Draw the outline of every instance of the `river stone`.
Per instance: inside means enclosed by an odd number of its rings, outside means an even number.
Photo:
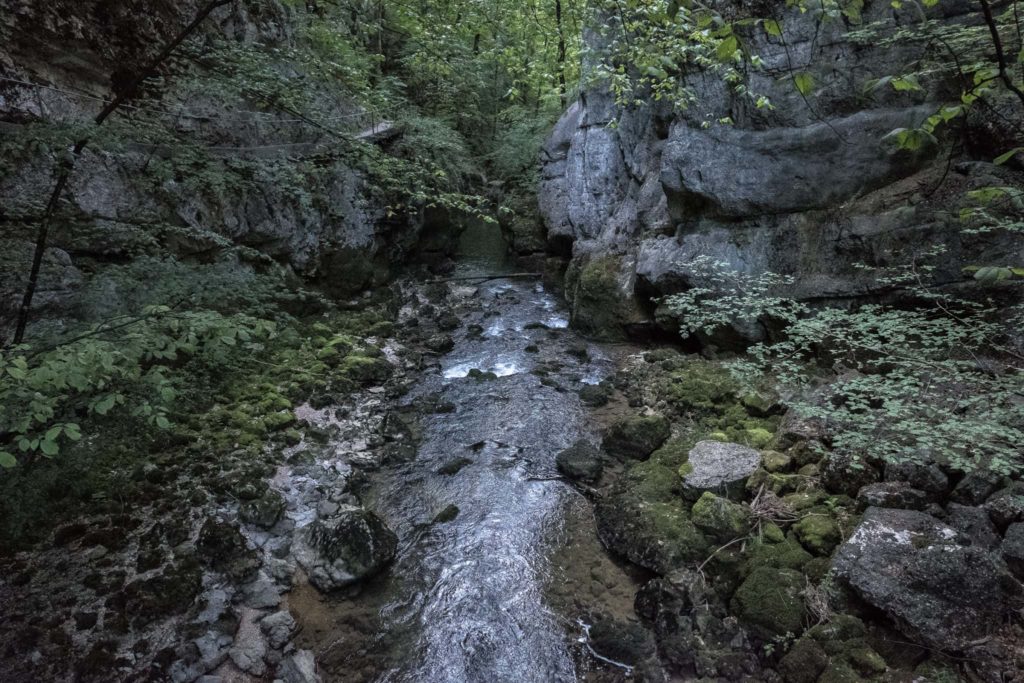
[[[296,622],[288,610],[281,610],[265,617],[261,620],[260,625],[262,631],[267,638],[268,642],[273,649],[281,649],[290,639],[292,634],[296,628]]]
[[[1009,574],[1002,562],[983,548],[959,544],[957,531],[929,515],[918,511],[869,508],[852,536],[839,548],[831,564],[835,575],[845,581],[866,602],[888,615],[904,634],[931,647],[946,651],[962,650],[969,643],[984,637],[1024,603],[1024,587]]]
[[[316,672],[316,661],[312,652],[308,650],[300,650],[282,661],[277,670],[277,678],[284,683],[322,683],[322,679]]]
[[[635,623],[621,622],[608,619],[602,619],[593,624],[589,630],[589,645],[598,655],[618,663],[633,666],[656,655],[656,645],[650,631]]]
[[[670,424],[664,416],[656,415],[629,418],[615,423],[607,430],[602,443],[603,448],[612,456],[624,459],[646,460],[656,450],[667,441],[671,434]]]
[[[376,514],[357,506],[345,505],[332,517],[315,521],[300,534],[296,542],[294,551],[296,559],[305,569],[312,584],[321,591],[327,592],[350,585],[377,573],[393,559],[397,548],[397,537]]]
[[[606,405],[609,401],[610,390],[606,387],[601,385],[588,385],[581,388],[578,393],[581,401],[584,405],[595,407],[600,407]]]
[[[285,509],[286,505],[280,493],[272,489],[268,489],[261,497],[247,502],[242,505],[239,512],[242,519],[247,522],[264,529],[271,529],[281,517]]]
[[[229,657],[239,669],[254,676],[261,677],[266,673],[267,669],[264,659],[267,653],[266,643],[256,623],[257,611],[246,608],[242,610],[239,627],[233,644],[228,653]]]
[[[281,592],[273,580],[262,571],[260,571],[256,580],[245,587],[244,592],[244,601],[247,606],[258,609],[271,608],[277,607],[281,600]]]
[[[737,496],[743,489],[748,479],[759,467],[761,460],[760,452],[741,444],[713,441],[700,441],[690,450],[687,464],[683,466],[685,474],[683,480],[684,495],[688,498],[695,500],[707,491],[727,496]]]
[[[585,441],[581,440],[559,453],[556,457],[556,463],[559,470],[570,479],[591,482],[597,481],[601,476],[603,469],[602,455],[599,449]]]

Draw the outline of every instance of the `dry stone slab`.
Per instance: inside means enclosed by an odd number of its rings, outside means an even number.
[[[683,486],[686,498],[695,500],[708,491],[724,496],[737,495],[742,491],[748,479],[761,464],[761,455],[759,451],[740,444],[715,441],[699,441],[689,453],[688,464],[684,465],[685,471]]]
[[[832,570],[866,602],[888,615],[904,634],[928,646],[944,651],[959,651],[988,635],[1024,604],[1024,586],[1015,580],[999,557],[982,547],[964,544],[959,532],[924,512],[871,507],[866,511],[862,521],[848,541],[841,546],[833,558]]]

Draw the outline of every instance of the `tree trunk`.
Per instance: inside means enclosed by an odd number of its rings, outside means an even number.
[[[556,21],[558,33],[558,52],[557,56],[558,72],[558,80],[560,101],[562,110],[566,110],[567,102],[566,54],[566,42],[563,22],[562,5],[562,0],[555,0],[555,7]]]

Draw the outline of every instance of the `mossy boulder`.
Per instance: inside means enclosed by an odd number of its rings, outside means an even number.
[[[656,395],[681,410],[692,410],[708,412],[715,411],[724,405],[736,400],[736,393],[740,387],[725,367],[703,360],[692,360],[673,370],[657,380],[654,387]]]
[[[856,671],[865,676],[872,676],[884,673],[888,669],[885,660],[874,650],[866,645],[858,645],[850,648],[847,654],[847,661]]]
[[[264,429],[268,432],[274,432],[286,430],[294,426],[297,421],[295,414],[290,410],[275,412],[266,414],[261,418]]]
[[[750,532],[752,524],[752,515],[748,506],[732,502],[709,492],[705,492],[692,507],[691,516],[693,523],[710,537],[722,543],[745,535]]]
[[[392,367],[385,359],[358,354],[354,354],[345,358],[338,368],[339,374],[343,377],[363,386],[383,383],[391,376]]]
[[[628,271],[619,256],[609,255],[582,259],[575,259],[566,275],[566,293],[571,305],[571,323],[574,329],[589,337],[609,341],[620,341],[627,338],[627,326],[631,323],[646,322],[647,318],[634,294]]]
[[[397,547],[397,537],[377,515],[357,506],[344,506],[331,517],[318,519],[303,530],[295,544],[294,550],[296,559],[306,571],[312,584],[319,590],[326,592],[345,587],[377,573],[393,560]]]
[[[819,677],[829,664],[829,656],[816,641],[810,638],[804,637],[797,641],[780,662],[778,666],[778,671],[786,683],[816,683]]]
[[[609,550],[639,565],[660,573],[666,573],[684,564],[701,561],[706,558],[711,548],[711,542],[690,519],[689,510],[679,497],[679,479],[671,469],[649,462],[633,466],[613,493],[600,501],[595,509],[599,537]]]
[[[604,450],[613,456],[623,459],[645,460],[656,450],[666,442],[671,434],[671,428],[667,419],[660,415],[650,415],[622,420],[612,425],[605,434],[602,444]]]
[[[788,634],[800,634],[803,630],[805,619],[805,604],[801,594],[807,582],[802,574],[794,570],[759,567],[752,571],[733,596],[731,606],[734,613],[758,636],[767,640]]]
[[[841,532],[834,518],[824,508],[816,508],[809,512],[793,526],[793,530],[802,545],[811,552],[820,556],[829,556],[842,540]]]
[[[767,472],[774,473],[784,473],[789,471],[793,465],[793,460],[790,455],[776,451],[766,451],[762,457],[762,466]]]
[[[600,479],[603,469],[603,458],[599,449],[585,441],[579,441],[572,446],[560,452],[556,457],[556,463],[558,470],[572,480],[580,480],[588,482],[594,482]]]
[[[862,683],[865,679],[863,678],[845,662],[832,662],[827,666],[825,670],[818,679],[818,683]]]
[[[742,571],[743,576],[748,576],[756,569],[760,567],[768,567],[778,569],[784,569],[799,570],[812,560],[812,555],[805,550],[797,541],[791,533],[779,542],[768,542],[766,537],[751,544],[747,550],[746,559]]]

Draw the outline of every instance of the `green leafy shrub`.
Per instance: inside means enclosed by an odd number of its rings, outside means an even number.
[[[662,300],[682,321],[684,336],[702,330],[710,332],[730,324],[770,319],[784,328],[784,338],[751,346],[747,357],[729,364],[737,380],[748,382],[770,375],[791,397],[790,406],[804,416],[823,419],[834,434],[831,447],[855,457],[895,462],[934,461],[964,471],[984,469],[1007,475],[1024,470],[1020,446],[1024,439],[1024,407],[1019,394],[1024,372],[1024,353],[1017,330],[1024,319],[1024,306],[1002,307],[990,302],[978,303],[935,293],[922,286],[916,293],[931,305],[909,310],[874,304],[847,309],[833,307],[815,308],[771,293],[787,280],[771,273],[755,276],[730,271],[727,265],[703,259],[691,264],[711,286],[701,287]]]

